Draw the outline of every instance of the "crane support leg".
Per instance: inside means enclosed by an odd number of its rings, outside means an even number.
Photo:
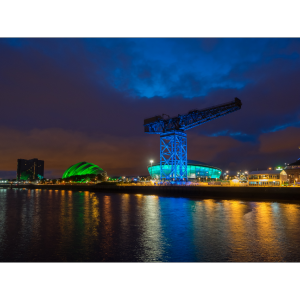
[[[185,132],[175,130],[170,132],[160,134],[160,176],[161,180],[182,181],[184,180],[187,181],[187,136]]]

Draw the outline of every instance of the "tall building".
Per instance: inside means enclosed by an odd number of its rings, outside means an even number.
[[[17,172],[17,180],[33,180],[42,179],[44,176],[44,162],[43,160],[39,160],[36,158],[28,160],[24,159],[18,159]]]

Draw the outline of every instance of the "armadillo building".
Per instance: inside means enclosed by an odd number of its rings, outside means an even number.
[[[187,160],[187,174],[188,180],[196,180],[201,178],[206,179],[219,179],[221,175],[222,170],[216,167],[210,166],[205,163],[193,160]],[[160,163],[156,164],[153,164],[152,167],[148,165],[148,169],[150,176],[154,179],[160,179]],[[170,173],[171,171],[171,165],[170,168]]]
[[[66,179],[71,178],[77,181],[81,181],[85,179],[93,176],[100,175],[100,174],[104,176],[106,175],[106,173],[103,169],[96,165],[91,163],[85,162],[80,162],[78,163],[73,165],[66,170],[61,178]]]

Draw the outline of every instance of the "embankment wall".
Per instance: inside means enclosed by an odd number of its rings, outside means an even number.
[[[12,186],[12,189],[21,188],[34,189],[59,190],[88,191],[110,193],[129,193],[149,195],[157,195],[187,197],[195,197],[203,199],[206,198],[238,199],[261,200],[267,199],[295,200],[300,202],[300,188],[296,187],[237,187],[205,186],[124,186],[78,185],[20,185],[16,186]],[[3,188],[10,188],[10,185],[0,185]]]

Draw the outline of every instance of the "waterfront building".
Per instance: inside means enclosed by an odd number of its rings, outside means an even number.
[[[295,162],[287,165],[285,169],[284,169],[287,174],[287,178],[289,183],[300,184],[300,158]]]
[[[63,179],[71,180],[77,182],[83,182],[92,180],[96,180],[96,176],[97,177],[98,181],[106,181],[107,178],[107,174],[103,169],[96,165],[91,163],[85,162],[80,162],[78,163],[73,165],[66,170],[63,175],[62,178]]]
[[[138,180],[141,181],[147,181],[151,180],[151,176],[149,175],[141,175],[137,176]]]
[[[287,182],[287,173],[283,170],[265,170],[261,171],[253,171],[249,173],[248,178],[248,182],[249,186],[279,186],[283,184],[285,182]]]
[[[219,179],[221,175],[222,170],[216,167],[210,166],[205,163],[193,160],[187,160],[187,174],[188,180],[192,181],[196,181],[202,179]],[[148,166],[148,170],[150,175],[153,179],[160,179],[160,163],[159,163]],[[169,167],[169,172],[171,172],[171,164]],[[166,166],[163,168],[167,169]]]
[[[123,176],[108,176],[110,177],[106,180],[109,181],[114,181],[112,182],[116,181],[115,182],[123,181]]]
[[[17,180],[38,180],[43,178],[44,176],[44,162],[43,160],[39,160],[36,158],[28,160],[24,159],[18,159],[17,162]]]

